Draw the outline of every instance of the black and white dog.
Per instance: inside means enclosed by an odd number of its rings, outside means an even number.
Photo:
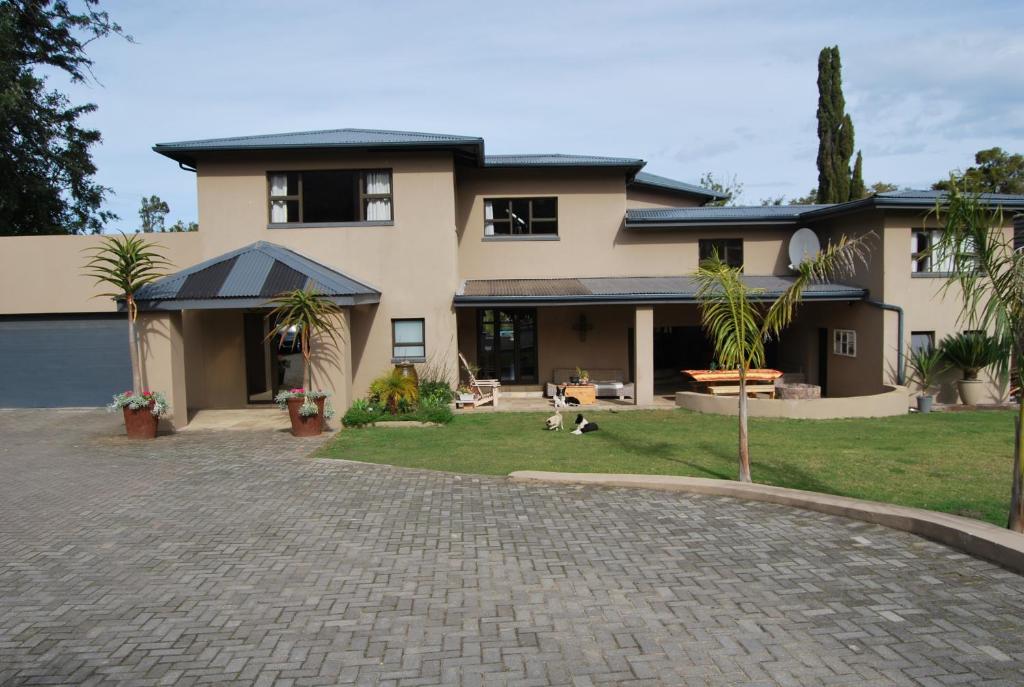
[[[598,431],[599,427],[596,423],[590,422],[584,418],[582,414],[578,414],[575,421],[576,428],[571,434],[580,435],[591,432]]]
[[[566,397],[564,388],[556,387],[555,392],[552,398],[553,402],[554,408],[558,409],[571,406],[575,407],[580,405],[579,400],[574,397]]]

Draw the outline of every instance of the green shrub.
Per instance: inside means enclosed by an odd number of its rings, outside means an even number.
[[[392,370],[371,382],[370,390],[371,397],[385,406],[392,415],[411,411],[415,406],[418,395],[418,389],[412,378],[405,376],[398,370]]]
[[[419,397],[421,403],[434,403],[447,404],[452,402],[455,398],[454,393],[451,387],[446,381],[438,380],[427,380],[425,381],[421,379],[419,386]]]
[[[342,421],[343,425],[347,427],[363,427],[383,419],[386,414],[385,410],[366,399],[357,399],[343,416]]]
[[[440,424],[446,424],[452,421],[454,415],[448,403],[449,402],[421,402],[420,406],[413,417],[422,422],[428,422]]]

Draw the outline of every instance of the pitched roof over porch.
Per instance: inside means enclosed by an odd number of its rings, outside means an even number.
[[[466,280],[454,299],[455,307],[473,307],[491,305],[553,305],[591,303],[638,304],[653,303],[695,303],[698,285],[692,276],[677,276],[661,277],[624,277]],[[860,287],[836,283],[816,283],[809,286],[803,295],[804,301],[859,300],[867,297],[867,291]],[[754,299],[767,301],[774,300],[793,283],[794,278],[783,276],[744,276],[743,280],[751,288],[762,290]]]
[[[285,291],[310,288],[326,296],[337,305],[347,306],[380,302],[379,291],[338,271],[334,270],[279,245],[260,241],[216,257],[163,278],[140,289],[135,296],[141,310],[220,309],[262,307],[271,298]]]

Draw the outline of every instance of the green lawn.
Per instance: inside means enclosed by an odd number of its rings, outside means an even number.
[[[752,419],[750,424],[752,472],[756,482],[888,502],[959,514],[1004,525],[1008,506],[1012,460],[1013,413],[1004,411],[967,411],[887,418],[819,421]],[[545,413],[493,413],[457,416],[450,425],[432,428],[385,428],[345,429],[321,450],[321,455],[352,460],[463,473],[502,475],[518,470],[662,474],[734,479],[737,473],[735,418],[669,410],[661,411],[587,412],[588,418],[600,424],[602,431],[582,436],[544,431]]]

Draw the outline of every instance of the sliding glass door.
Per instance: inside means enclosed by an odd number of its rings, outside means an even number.
[[[477,317],[478,362],[480,369],[480,378],[498,379],[505,384],[534,384],[538,383],[536,309],[479,309]]]

